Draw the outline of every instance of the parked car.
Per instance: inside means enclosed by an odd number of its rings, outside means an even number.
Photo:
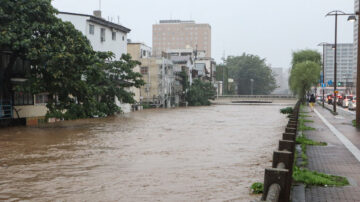
[[[345,95],[337,95],[337,99],[336,104],[340,106],[342,106],[343,101],[345,97]]]
[[[341,104],[342,107],[347,108],[349,107],[349,101],[350,103],[353,99],[353,96],[351,95],[347,95],[343,97]]]
[[[356,97],[353,97],[352,101],[349,102],[348,109],[351,110],[355,110],[356,108]]]
[[[328,104],[332,104],[333,102],[333,97],[335,96],[331,95],[327,95],[327,100],[326,100]]]

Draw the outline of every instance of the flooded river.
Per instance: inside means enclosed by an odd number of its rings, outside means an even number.
[[[276,147],[286,124],[286,118],[278,112],[281,106],[256,106],[232,105],[230,106],[216,106],[192,108],[183,108],[168,110],[147,110],[111,118],[73,121],[60,123],[46,128],[34,128],[18,127],[7,129],[0,129],[0,200],[21,200],[44,201],[56,200],[67,201],[224,201],[228,200],[247,201],[260,198],[249,194],[249,186],[254,182],[263,181],[264,168],[271,166],[272,152]]]

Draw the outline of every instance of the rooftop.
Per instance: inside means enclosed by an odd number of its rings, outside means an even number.
[[[59,14],[70,15],[75,15],[80,16],[89,17],[91,18],[87,21],[95,23],[108,27],[121,31],[125,33],[128,33],[132,30],[128,28],[123,26],[106,20],[102,18],[91,15],[85,14],[74,13],[66,12],[59,12]]]

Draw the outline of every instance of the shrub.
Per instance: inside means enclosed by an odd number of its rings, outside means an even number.
[[[293,112],[293,108],[291,107],[286,107],[288,108],[284,108],[279,111],[283,114],[292,114]]]
[[[254,194],[259,194],[263,193],[264,186],[263,183],[257,182],[255,183],[253,183],[251,187],[251,192]]]

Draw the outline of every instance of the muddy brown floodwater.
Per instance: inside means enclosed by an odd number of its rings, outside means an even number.
[[[239,201],[247,201],[260,198],[249,194],[249,186],[254,182],[263,181],[264,168],[271,165],[272,152],[276,147],[286,124],[286,117],[278,112],[281,106],[255,106],[233,105],[231,106],[216,106],[192,108],[183,108],[168,110],[148,110],[111,118],[73,121],[57,124],[44,128],[32,128],[20,127],[0,129],[0,200],[65,201],[224,201],[228,200]]]

